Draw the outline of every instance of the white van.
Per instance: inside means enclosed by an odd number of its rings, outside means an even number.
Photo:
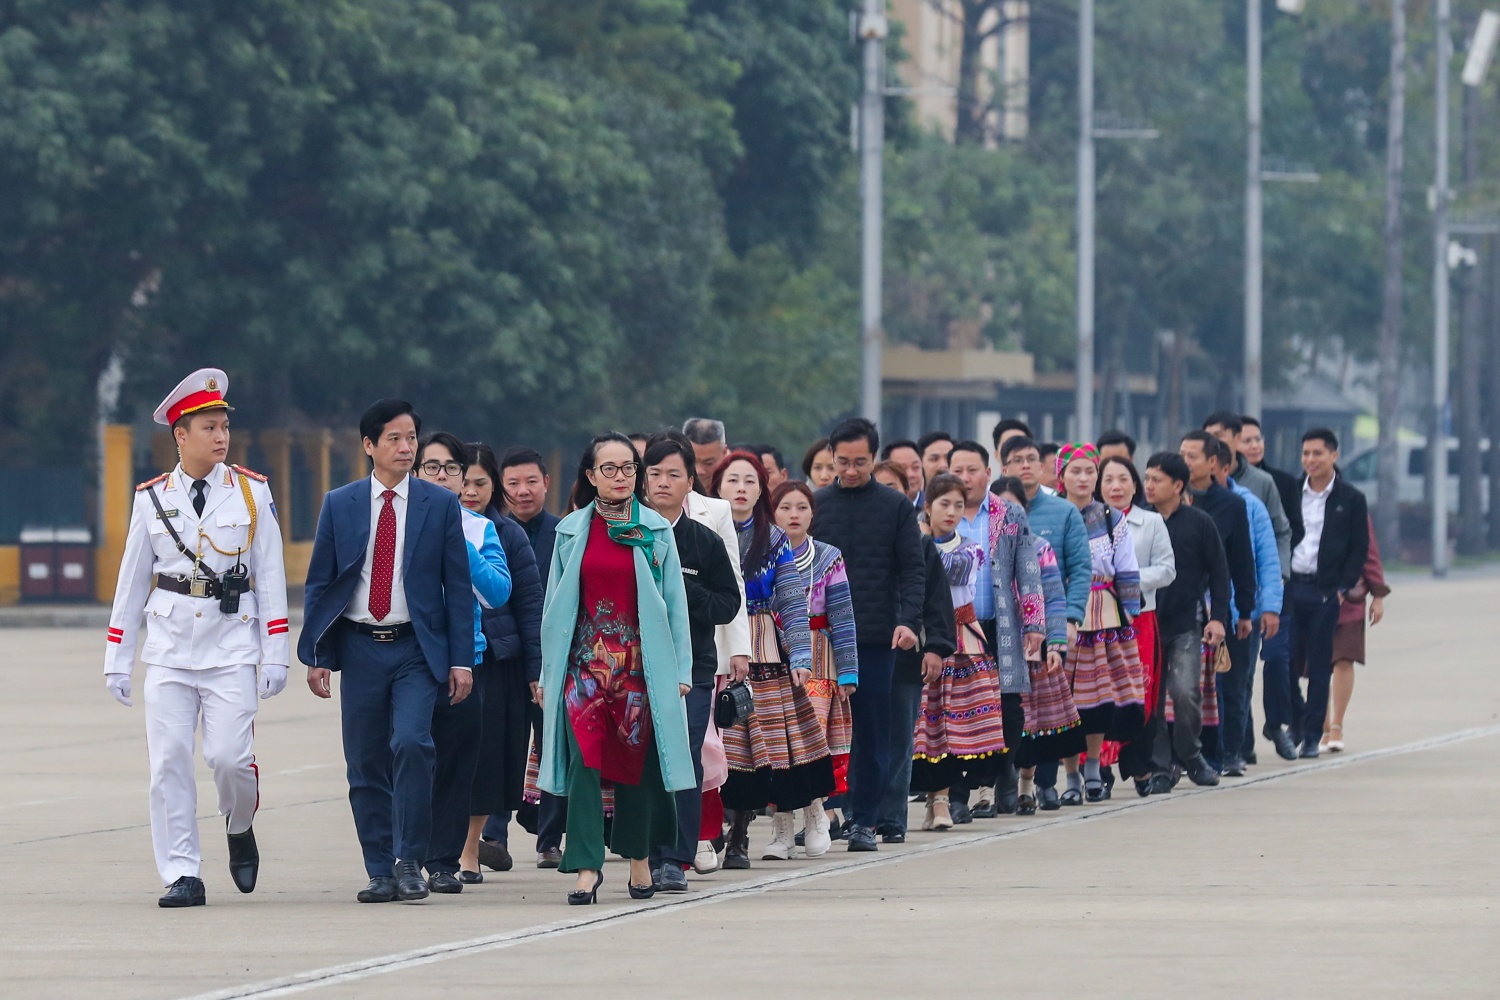
[[[1419,505],[1424,502],[1425,480],[1427,469],[1427,448],[1424,441],[1399,441],[1400,467],[1398,498],[1401,505]],[[1348,463],[1341,463],[1341,467],[1351,485],[1363,492],[1372,506],[1378,499],[1378,454],[1376,448],[1371,447],[1358,452]],[[1450,437],[1448,441],[1448,469],[1447,504],[1451,513],[1457,513],[1460,483],[1458,474],[1459,450],[1457,439]],[[1484,509],[1488,506],[1488,476],[1481,481],[1481,504]],[[1488,440],[1482,440],[1481,445],[1482,454],[1487,456]]]

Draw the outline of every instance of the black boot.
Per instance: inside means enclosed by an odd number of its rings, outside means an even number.
[[[240,834],[227,834],[229,863],[232,880],[241,893],[252,893],[256,886],[260,856],[252,828]]]
[[[724,869],[747,869],[751,867],[749,858],[748,827],[754,814],[747,810],[735,810],[730,812],[731,823],[727,843],[726,857],[724,865]]]

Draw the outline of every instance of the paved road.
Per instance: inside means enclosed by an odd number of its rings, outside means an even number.
[[[775,864],[693,880],[693,893],[636,904],[626,897],[624,863],[609,864],[600,906],[582,911],[562,905],[571,878],[523,866],[459,896],[413,905],[358,906],[352,897],[364,880],[346,798],[336,710],[296,685],[264,707],[257,729],[263,807],[256,826],[265,860],[258,892],[242,897],[228,883],[222,827],[206,770],[199,773],[208,908],[159,911],[146,815],[146,757],[141,713],[112,703],[98,676],[103,634],[70,629],[0,632],[0,853],[11,889],[0,919],[0,967],[6,997],[411,997],[602,993],[659,997],[1001,995],[1064,997],[1500,997],[1500,899],[1494,839],[1500,812],[1500,674],[1489,624],[1500,604],[1500,579],[1397,580],[1387,622],[1371,632],[1372,665],[1360,673],[1344,756],[1289,766],[1264,747],[1249,780],[1140,801],[1127,791],[1112,802],[1034,818],[980,821],[947,834],[916,834],[904,848]],[[753,828],[757,844],[770,835],[764,821]]]

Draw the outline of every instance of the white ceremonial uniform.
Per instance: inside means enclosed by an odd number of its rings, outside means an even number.
[[[199,877],[200,856],[193,754],[196,727],[201,714],[204,758],[214,773],[220,814],[228,817],[228,833],[239,834],[250,828],[258,803],[258,776],[252,746],[257,691],[256,666],[281,667],[281,681],[290,663],[286,587],[281,534],[269,487],[261,476],[217,463],[207,478],[203,514],[194,512],[192,480],[180,467],[137,488],[109,626],[105,674],[129,674],[136,658],[143,614],[147,633],[139,654],[146,667],[144,691],[150,770],[150,814],[154,852],[164,886],[183,876]],[[190,552],[217,576],[239,562],[249,573],[251,589],[240,597],[237,613],[223,614],[218,599],[181,594],[156,586],[156,578],[189,578],[195,561],[182,553],[166,528],[168,520]],[[254,536],[245,491],[247,487],[255,508]],[[150,498],[153,491],[162,506],[163,518]]]

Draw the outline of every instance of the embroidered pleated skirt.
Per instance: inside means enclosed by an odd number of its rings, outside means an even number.
[[[975,763],[1005,751],[999,673],[994,659],[985,651],[983,639],[971,604],[956,610],[958,650],[944,662],[942,674],[936,682],[924,685],[921,705],[914,730],[913,747],[912,788],[917,791],[939,791],[949,787]]]
[[[1145,724],[1145,672],[1139,657],[1135,630],[1124,618],[1109,582],[1096,577],[1093,583],[1084,620],[1078,631],[1068,664],[1074,700],[1086,734],[1102,734],[1111,739],[1124,742],[1138,738]]]
[[[813,655],[813,678],[806,686],[807,693],[812,702],[832,758],[836,785],[835,794],[843,794],[847,789],[847,770],[852,741],[852,718],[849,700],[840,695],[833,647],[826,631],[827,619],[821,615],[811,619]]]

